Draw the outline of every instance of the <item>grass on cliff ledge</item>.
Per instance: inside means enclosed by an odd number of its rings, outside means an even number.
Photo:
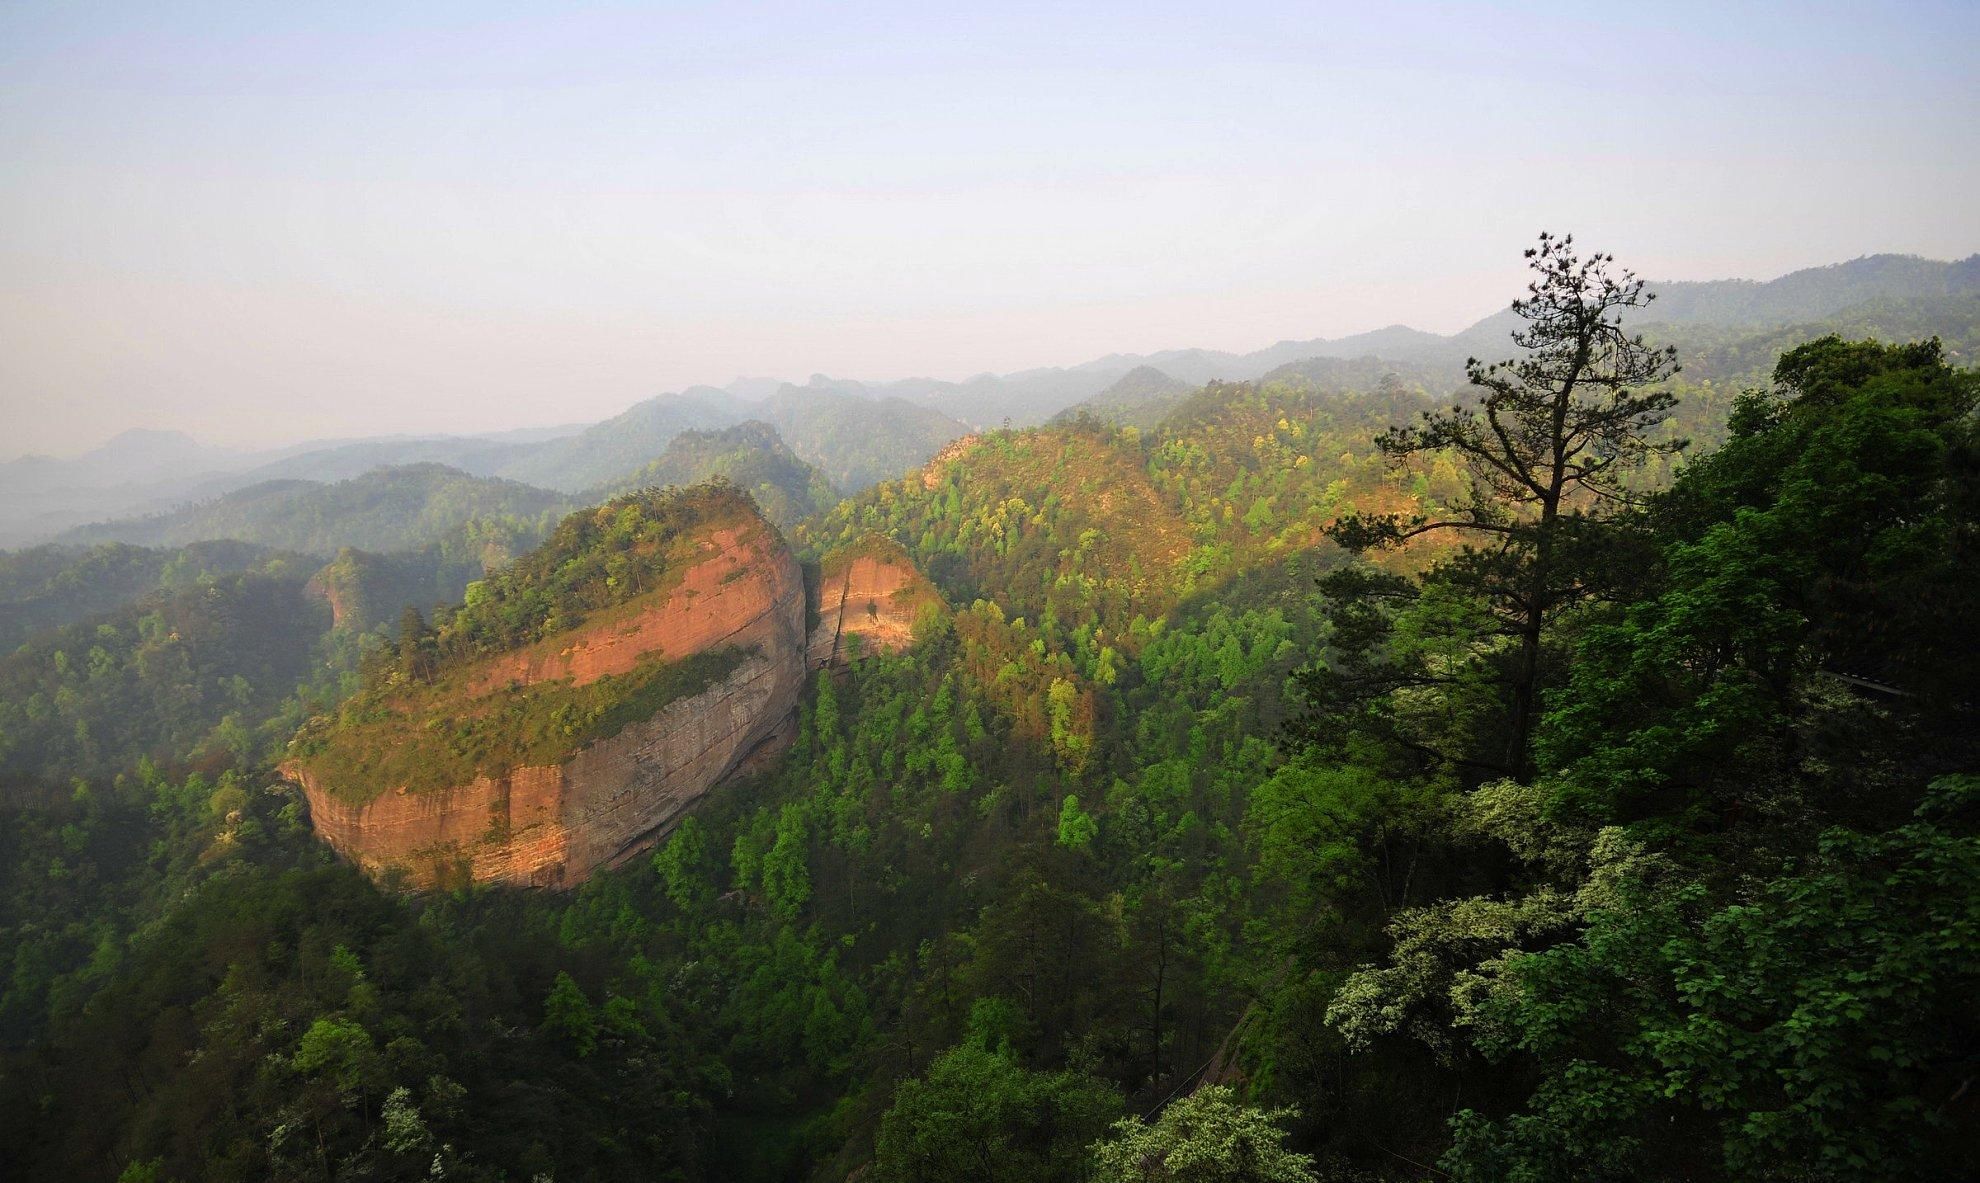
[[[704,556],[714,532],[726,528],[740,531],[745,545],[757,530],[770,529],[748,494],[727,484],[709,483],[684,489],[642,490],[566,516],[542,546],[517,560],[507,570],[470,585],[463,604],[436,621],[435,631],[420,647],[420,662],[443,672],[566,633],[613,607],[671,590]],[[403,641],[397,657],[376,681],[413,674]]]
[[[329,795],[359,804],[401,787],[416,794],[466,784],[481,775],[498,776],[522,767],[558,764],[586,746],[616,736],[629,725],[651,718],[670,703],[699,694],[731,674],[754,651],[731,647],[699,653],[674,663],[654,657],[623,675],[606,676],[580,687],[567,679],[470,696],[466,676],[352,701],[338,717],[308,726],[292,745],[291,755]]]

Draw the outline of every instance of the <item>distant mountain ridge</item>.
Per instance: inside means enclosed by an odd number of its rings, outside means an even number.
[[[913,468],[971,429],[1037,424],[1081,405],[1120,422],[1158,419],[1163,401],[1214,380],[1249,381],[1293,365],[1322,387],[1333,377],[1391,369],[1424,388],[1458,386],[1465,358],[1505,356],[1514,315],[1503,309],[1448,337],[1398,325],[1337,338],[1285,340],[1245,354],[1195,348],[1106,356],[1070,367],[1049,367],[951,382],[921,377],[873,384],[815,374],[803,386],[756,376],[652,397],[591,426],[536,429],[490,435],[343,440],[249,455],[205,446],[177,432],[133,431],[72,460],[28,457],[0,464],[0,548],[44,540],[87,523],[213,500],[270,479],[350,480],[381,467],[436,463],[476,477],[505,479],[577,496],[657,460],[681,432],[719,430],[754,418],[772,424],[794,453],[848,495]],[[1875,331],[1951,333],[1948,347],[1957,360],[1980,304],[1980,253],[1951,262],[1886,253],[1792,272],[1774,279],[1651,282],[1658,299],[1634,326],[1696,358],[1716,377],[1739,377],[1751,360],[1735,339],[1833,323]],[[1312,365],[1321,359],[1367,362],[1360,370]]]
[[[1317,358],[1368,358],[1444,371],[1447,379],[1458,379],[1467,356],[1498,357],[1511,348],[1506,337],[1516,318],[1503,309],[1452,335],[1440,335],[1398,324],[1345,337],[1284,340],[1245,354],[1195,347],[1146,354],[1112,354],[1067,367],[1045,367],[1002,375],[983,374],[958,382],[921,378],[869,384],[815,375],[805,389],[827,389],[896,398],[937,409],[975,428],[1038,423],[1102,393],[1142,366],[1195,388],[1213,380],[1252,381],[1285,365]],[[1771,280],[1651,281],[1647,287],[1659,297],[1635,326],[1680,344],[1696,329],[1761,331],[1835,317],[1864,306],[1897,299],[1958,300],[1980,290],[1980,253],[1950,262],[1883,253],[1827,266],[1801,269]],[[760,378],[733,383],[731,393],[762,389]]]
[[[751,410],[753,416],[771,423],[796,454],[822,473],[840,492],[857,492],[886,479],[894,478],[928,460],[951,441],[969,432],[970,425],[935,408],[883,393],[872,393],[858,383],[828,383],[816,377],[805,388],[787,384]]]
[[[330,555],[348,547],[380,552],[418,550],[450,539],[471,523],[502,519],[516,524],[516,533],[531,542],[549,526],[549,519],[571,507],[569,497],[511,481],[479,477],[434,462],[376,470],[331,484],[297,479],[268,480],[224,495],[214,500],[149,517],[89,525],[68,531],[57,541],[85,545],[110,542],[170,547],[223,538],[311,554]]]
[[[1770,281],[1741,280],[1659,282],[1648,285],[1658,298],[1651,320],[1667,323],[1708,323],[1724,325],[1763,325],[1826,317],[1873,300],[1960,295],[1980,291],[1980,253],[1949,263],[1914,256],[1885,254],[1796,271]]]

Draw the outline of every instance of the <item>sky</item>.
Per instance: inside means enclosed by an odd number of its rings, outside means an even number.
[[[661,391],[747,375],[952,378],[1186,346],[1241,350],[1398,324],[1455,332],[1520,293],[1521,250],[1539,229],[1567,231],[1654,279],[1760,278],[1886,250],[1955,259],[1979,250],[1980,4],[1258,4],[514,4],[8,3],[0,6],[0,454],[77,452],[127,427],[170,428],[230,447],[395,432],[468,432],[598,419]]]

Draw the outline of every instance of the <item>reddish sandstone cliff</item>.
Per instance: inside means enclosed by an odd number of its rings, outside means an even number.
[[[713,531],[673,588],[473,670],[469,682],[475,695],[562,678],[581,685],[628,671],[655,654],[676,661],[704,651],[733,649],[744,655],[725,677],[555,764],[523,767],[437,790],[409,791],[403,786],[368,786],[368,791],[323,784],[303,761],[284,768],[305,789],[316,831],[339,852],[376,877],[402,871],[409,886],[425,888],[464,880],[565,888],[652,843],[689,806],[752,755],[786,736],[805,677],[804,590],[800,569],[786,545],[766,523]]]
[[[820,570],[817,624],[811,633],[807,661],[814,669],[845,658],[854,637],[862,650],[898,652],[910,646],[918,617],[932,606],[940,607],[940,595],[899,545],[884,537],[872,535],[825,558]]]
[[[741,529],[724,529],[711,532],[706,557],[685,572],[663,606],[647,605],[637,612],[622,613],[487,663],[476,675],[475,692],[482,695],[509,685],[526,685],[567,678],[582,686],[608,675],[628,673],[644,659],[658,655],[674,660],[723,645],[747,643],[780,598],[790,594],[797,566],[784,542],[766,527],[759,524]]]

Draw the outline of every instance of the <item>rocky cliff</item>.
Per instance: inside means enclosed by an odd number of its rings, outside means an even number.
[[[813,669],[844,660],[854,646],[866,651],[900,652],[912,643],[915,626],[925,612],[942,609],[941,596],[899,545],[884,536],[870,535],[825,557],[820,566],[816,624],[812,631],[807,656]]]
[[[391,699],[345,730],[375,729],[368,748],[352,740],[338,751],[339,735],[301,750],[283,766],[309,797],[315,829],[335,849],[374,876],[403,875],[408,885],[421,888],[467,881],[565,888],[648,845],[691,805],[744,761],[787,737],[805,675],[805,592],[800,567],[781,537],[753,512],[671,545],[691,550],[665,589],[615,606],[574,629],[553,632],[534,644],[449,671],[447,692],[404,697],[406,703],[429,703],[433,719],[393,719]],[[416,786],[389,770],[421,767],[389,742],[394,735],[412,735],[414,743],[472,726],[477,715],[499,721],[549,696],[634,685],[639,671],[664,670],[720,656],[717,675],[665,701],[658,709],[552,760],[483,768],[454,784]],[[609,712],[641,700],[630,694],[597,709]]]

